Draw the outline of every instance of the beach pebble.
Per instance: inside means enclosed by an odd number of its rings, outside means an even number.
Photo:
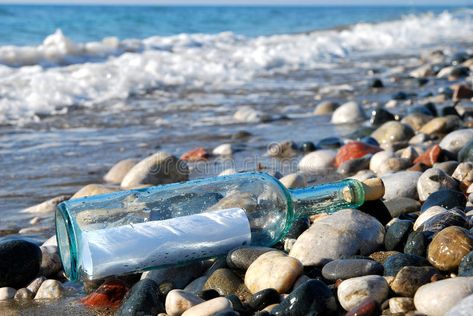
[[[412,230],[413,224],[410,220],[396,220],[388,226],[386,231],[385,236],[384,242],[386,250],[390,251],[391,250],[398,250],[402,251],[407,240],[408,236]]]
[[[297,188],[302,188],[306,186],[307,186],[307,184],[303,175],[295,173],[293,173],[285,176],[278,180],[288,189]]]
[[[387,200],[393,199],[399,197],[405,197],[417,200],[418,196],[417,183],[422,173],[414,171],[401,171],[381,176],[385,187],[385,192],[384,199]]]
[[[14,299],[18,301],[25,301],[32,300],[34,297],[34,293],[33,293],[29,290],[26,288],[21,288],[17,290],[15,294]]]
[[[118,308],[128,290],[127,286],[125,285],[123,281],[113,279],[111,280],[107,280],[102,284],[93,292],[80,300],[85,306],[93,308]]]
[[[58,251],[58,246],[42,246],[40,247],[42,254],[42,259],[39,274],[48,278],[56,276],[62,269],[62,263]]]
[[[451,161],[438,162],[434,163],[433,166],[435,168],[442,170],[448,174],[448,175],[452,175],[458,165],[458,163],[459,162],[450,160]]]
[[[420,202],[414,199],[406,197],[396,197],[386,201],[384,203],[389,212],[393,218],[395,218],[405,214],[416,212],[421,208]]]
[[[374,154],[371,158],[370,162],[369,169],[376,173],[380,172],[379,171],[383,166],[386,161],[390,158],[396,157],[393,151],[391,150],[385,150]]]
[[[354,179],[355,179],[362,182],[368,179],[375,178],[376,176],[376,175],[373,171],[369,170],[360,170],[354,175],[349,178]]]
[[[411,139],[415,134],[413,129],[409,126],[401,123],[397,121],[390,121],[385,123],[375,130],[371,135],[371,136],[377,140],[379,144],[384,145],[393,145],[399,143],[407,143],[409,139]]]
[[[155,315],[161,312],[165,312],[164,304],[158,294],[159,292],[159,287],[155,282],[149,279],[142,279],[133,285],[133,287],[129,290],[125,296],[122,304],[115,315],[119,316],[132,315]]]
[[[454,306],[464,298],[473,293],[473,278],[459,277],[442,280],[424,285],[418,289],[414,297],[414,303],[417,310],[421,313],[431,316],[443,316]]]
[[[92,196],[109,193],[115,192],[119,190],[119,188],[110,185],[94,184],[90,184],[83,187],[72,196],[71,199],[75,199],[85,197]]]
[[[165,304],[165,308],[167,315],[172,316],[179,316],[187,310],[192,307],[199,304],[204,302],[204,300],[197,296],[191,293],[176,289],[171,291],[167,294]]]
[[[10,300],[14,298],[16,293],[16,291],[14,288],[8,287],[1,287],[0,290],[0,301]]]
[[[307,218],[300,218],[296,220],[295,220],[288,232],[285,236],[284,238],[287,239],[296,239],[305,231],[309,228],[311,223],[309,219]]]
[[[270,157],[285,158],[292,157],[296,155],[298,150],[297,146],[294,142],[289,140],[290,141],[285,141],[278,143],[273,143],[268,146],[267,155]]]
[[[110,170],[104,175],[103,180],[106,182],[116,184],[120,184],[127,173],[136,165],[136,161],[133,159],[126,159],[118,162],[110,168]]]
[[[439,232],[445,228],[451,226],[467,227],[468,225],[466,217],[464,212],[458,209],[454,208],[433,216],[424,222],[421,227],[422,231],[426,232],[435,233]]]
[[[205,270],[206,266],[203,262],[191,262],[185,265],[171,266],[164,268],[147,271],[142,274],[141,279],[149,279],[153,281],[157,284],[161,284],[165,282],[172,282],[176,289],[180,289],[184,288],[189,282],[198,277],[202,275]]]
[[[421,78],[428,77],[436,75],[435,74],[434,70],[432,69],[432,65],[428,64],[425,64],[421,66],[417,68],[416,68],[409,73],[410,76],[416,78]]]
[[[212,154],[218,156],[229,156],[233,154],[234,150],[233,151],[233,146],[230,144],[221,144],[212,150]]]
[[[409,163],[413,163],[419,156],[418,152],[417,151],[414,147],[415,146],[408,146],[400,151],[400,158],[407,160]]]
[[[389,291],[389,287],[387,282],[382,276],[374,275],[369,275],[367,276],[357,277],[346,280],[340,283],[337,290],[337,295],[340,303],[343,308],[348,311],[349,310],[356,306],[365,299],[370,298],[381,304],[388,297]]]
[[[163,152],[159,152],[146,158],[137,163],[126,175],[121,182],[121,187],[125,188],[148,184],[155,185],[162,184],[166,184],[188,180],[188,175],[189,171],[186,163],[169,154]]]
[[[469,99],[473,98],[473,90],[469,87],[465,85],[459,84],[461,85],[455,85],[453,92],[452,99],[454,100]]]
[[[197,147],[188,151],[181,155],[180,160],[183,161],[188,161],[192,162],[199,161],[207,160],[208,159],[210,155],[205,148],[201,147]]]
[[[463,257],[471,251],[473,250],[473,239],[470,233],[464,228],[455,226],[451,226],[444,229],[435,235],[428,248],[428,255],[427,257],[430,263],[436,268],[442,271],[456,271]]]
[[[28,284],[26,288],[34,294],[36,294],[41,285],[46,279],[44,276],[41,276],[36,278]]]
[[[448,115],[440,117],[434,118],[425,124],[419,131],[427,135],[438,134],[445,134],[450,132],[454,130],[459,127],[460,123],[460,118],[455,115]]]
[[[473,183],[473,163],[471,162],[461,162],[454,171],[452,175],[453,178],[460,182],[460,190],[461,188],[463,192],[464,191]]]
[[[20,288],[35,278],[39,271],[41,263],[41,251],[38,246],[30,242],[22,240],[9,240],[0,242],[0,287],[9,287]]]
[[[304,156],[300,161],[298,165],[298,169],[302,171],[307,173],[319,171],[328,169],[333,168],[333,164],[337,153],[333,150],[327,149],[322,150],[318,150],[310,153]]]
[[[36,294],[34,298],[35,300],[50,299],[56,299],[62,297],[64,293],[64,289],[61,282],[58,281],[53,279],[48,279],[43,281]]]
[[[465,144],[458,154],[458,161],[461,162],[472,162],[473,164],[473,141],[469,141],[469,142]]]
[[[274,251],[274,248],[264,247],[244,246],[246,247],[241,247],[233,249],[227,254],[226,261],[228,267],[235,269],[247,270],[252,263],[261,255],[270,251]]]
[[[385,258],[387,259],[383,262],[384,270],[384,276],[395,276],[403,267],[408,266],[423,266],[428,265],[428,261],[424,258],[419,256],[402,253],[398,253]]]
[[[426,253],[427,250],[426,250],[428,243],[427,233],[425,233],[421,231],[414,231],[409,234],[408,238],[404,247],[404,253],[418,256],[425,257]]]
[[[335,159],[335,166],[338,167],[345,162],[354,159],[360,158],[365,156],[369,154],[373,154],[382,150],[379,147],[370,145],[358,141],[354,141],[348,143],[340,148],[337,153]]]
[[[446,173],[439,169],[431,168],[424,171],[417,181],[417,189],[419,197],[419,200],[424,201],[433,193],[442,189],[456,189],[458,185],[456,181]]]
[[[458,271],[458,275],[461,276],[466,276],[473,277],[473,251],[470,251],[468,254],[463,257],[459,265]]]
[[[377,262],[373,260],[363,259],[338,259],[330,262],[325,265],[322,270],[322,274],[325,279],[334,281],[338,279],[350,279],[350,278],[368,275],[381,275],[383,272],[383,266]]]
[[[276,290],[271,288],[267,288],[256,293],[248,300],[248,305],[252,310],[257,311],[261,310],[270,305],[279,303],[281,299],[280,295]]]
[[[371,253],[383,244],[384,236],[384,228],[382,224],[373,217],[357,210],[351,209],[345,209],[317,221],[297,239],[290,252],[290,256],[299,259],[305,266],[312,265],[319,265],[327,263],[329,261],[356,254],[366,255]]]
[[[335,110],[332,115],[331,122],[334,124],[353,123],[363,121],[367,119],[367,117],[362,107],[357,103],[352,101],[343,104],[336,109]]]
[[[278,305],[272,309],[271,314],[278,316],[288,316],[311,315],[329,315],[334,314],[337,310],[336,299],[327,285],[318,280],[308,280],[295,289]]]
[[[445,314],[445,316],[471,316],[471,315],[473,308],[473,295],[470,295],[464,298]]]
[[[203,290],[210,289],[215,289],[220,295],[224,296],[228,295],[233,294],[237,295],[240,299],[244,300],[248,299],[251,295],[242,280],[234,273],[229,269],[224,268],[220,268],[211,273],[208,278],[204,285]]]
[[[337,172],[343,175],[353,174],[354,173],[361,170],[366,169],[369,167],[370,160],[371,158],[371,154],[366,155],[366,156],[359,158],[348,160],[344,162],[337,168]]]
[[[413,297],[415,293],[419,287],[430,282],[433,275],[438,272],[433,268],[428,266],[405,266],[397,273],[394,279],[390,284],[390,286],[393,292],[400,296],[409,297]]]
[[[315,151],[317,148],[314,143],[309,141],[305,141],[300,144],[299,149],[301,151],[305,154]]]
[[[370,124],[373,126],[378,126],[385,123],[386,122],[390,121],[395,120],[395,116],[390,112],[382,107],[379,107],[371,111]]]
[[[411,166],[411,162],[407,159],[400,158],[396,157],[391,157],[393,158],[388,158],[381,166],[377,171],[377,175],[380,176],[387,174],[393,173],[404,170]]]
[[[271,121],[271,116],[267,114],[260,111],[254,109],[248,106],[243,106],[245,107],[240,107],[235,113],[233,117],[236,121],[244,123],[256,123],[267,122]]]
[[[245,283],[249,290],[253,293],[260,291],[267,288],[273,288],[280,293],[288,293],[297,279],[303,272],[303,267],[301,262],[294,258],[290,257],[279,251],[272,251],[261,255],[250,265],[245,275]]]
[[[473,140],[473,129],[461,129],[452,132],[448,134],[443,138],[439,144],[441,148],[447,151],[456,156],[461,149],[469,142]]]
[[[329,101],[324,101],[316,105],[314,111],[314,115],[327,115],[333,113],[339,106],[339,104],[335,102]]]
[[[394,314],[396,313],[405,314],[409,311],[415,310],[414,302],[412,298],[408,297],[394,297],[390,299],[389,300],[389,308],[390,312]]]
[[[432,120],[433,117],[431,112],[427,110],[427,113],[420,113],[418,112],[409,114],[402,119],[401,123],[405,124],[411,127],[413,130],[418,131],[427,123],[431,120]],[[426,134],[424,134],[421,133],[416,135],[421,135],[426,136]]]
[[[201,303],[190,308],[185,311],[181,316],[211,316],[216,315],[221,312],[232,311],[232,304],[228,299],[223,297],[218,297],[220,298],[215,298],[205,302]]]
[[[22,210],[21,213],[38,214],[45,214],[54,213],[58,204],[69,199],[71,197],[67,195],[62,195],[53,198],[41,203]]]
[[[413,162],[416,163],[421,163],[429,167],[432,167],[438,160],[442,151],[439,145],[435,144],[437,145],[434,145],[428,149],[414,160]]]
[[[431,194],[426,200],[423,204],[421,208],[421,213],[429,209],[434,206],[439,206],[445,209],[451,209],[456,207],[462,209],[466,206],[466,199],[463,193],[450,189],[442,189]]]
[[[431,206],[420,214],[416,220],[414,224],[413,228],[415,231],[419,229],[423,224],[423,223],[436,215],[447,211],[446,209],[440,206]]]

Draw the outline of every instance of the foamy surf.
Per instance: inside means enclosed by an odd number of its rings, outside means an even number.
[[[38,119],[38,114],[48,115],[67,112],[67,107],[73,105],[90,106],[110,100],[123,100],[133,94],[174,85],[191,88],[214,87],[230,87],[250,83],[256,78],[278,74],[286,74],[293,71],[318,68],[338,61],[342,58],[355,58],[359,54],[403,53],[437,45],[462,41],[470,41],[473,36],[473,11],[464,10],[455,13],[445,12],[438,15],[429,14],[407,16],[400,20],[373,24],[358,24],[341,31],[332,30],[298,34],[264,36],[249,38],[231,33],[222,33],[214,35],[202,34],[184,34],[166,37],[155,36],[143,40],[131,39],[120,41],[116,38],[106,38],[100,42],[76,43],[69,39],[59,30],[46,38],[41,45],[33,47],[2,46],[0,52],[0,124],[22,122]]]

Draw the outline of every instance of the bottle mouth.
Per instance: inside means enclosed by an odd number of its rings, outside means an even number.
[[[69,215],[67,211],[65,203],[63,202],[58,205],[56,211],[55,221],[56,227],[56,238],[57,240],[59,253],[63,267],[65,273],[68,279],[72,281],[76,281],[78,276],[77,273],[76,261],[77,255],[77,246],[76,235]]]

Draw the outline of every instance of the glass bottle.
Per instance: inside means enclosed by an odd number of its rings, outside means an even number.
[[[230,250],[241,245],[271,246],[281,240],[296,219],[319,213],[331,213],[344,208],[356,208],[364,202],[365,191],[362,183],[352,179],[299,189],[287,189],[276,179],[265,173],[242,173],[232,175],[145,188],[69,200],[58,205],[56,213],[56,231],[60,255],[66,275],[71,280],[86,279],[91,280],[109,276],[153,269],[171,264],[179,264],[192,260],[200,260],[225,254]]]

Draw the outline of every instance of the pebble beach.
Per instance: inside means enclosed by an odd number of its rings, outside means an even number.
[[[0,126],[0,150],[6,183],[0,191],[4,219],[0,224],[0,315],[151,315],[155,316],[258,315],[393,315],[462,316],[473,315],[473,42],[466,36],[394,52],[365,53],[336,60],[334,67],[292,69],[284,73],[259,74],[253,82],[227,88],[221,86],[181,88],[166,86],[129,94],[125,100],[107,100],[92,107],[80,105],[63,113],[49,113],[19,122],[17,118]],[[71,282],[65,277],[55,235],[54,213],[58,204],[66,200],[195,179],[229,175],[249,171],[267,172],[291,190],[349,178],[361,181],[380,177],[385,185],[382,199],[366,202],[357,209],[344,209],[329,215],[323,212],[297,221],[283,239],[271,247],[244,246],[232,250],[224,256],[133,274],[83,282]],[[184,166],[181,172],[162,174],[155,171],[171,163]],[[238,206],[248,204],[243,195],[233,202]],[[51,75],[60,68],[51,68],[47,74]],[[156,110],[150,104],[160,104]]]

